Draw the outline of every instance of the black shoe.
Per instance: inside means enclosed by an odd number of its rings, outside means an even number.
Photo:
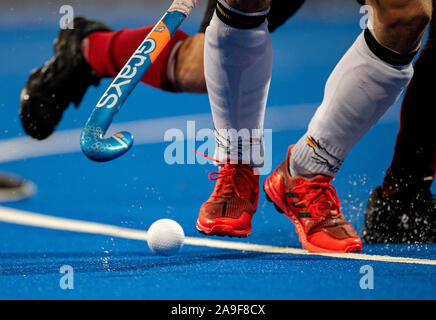
[[[429,188],[410,189],[397,191],[389,195],[382,195],[381,188],[379,187],[372,191],[365,210],[365,226],[362,235],[363,239],[369,243],[436,243],[436,200],[431,193]]]
[[[74,29],[61,29],[54,42],[54,55],[43,67],[33,70],[22,91],[20,99],[20,118],[24,129],[31,137],[41,140],[46,138],[54,131],[62,117],[64,111],[72,101],[78,107],[86,91],[90,85],[98,86],[100,78],[92,69],[86,61],[83,55],[81,46],[82,40],[92,33],[99,31],[113,31],[110,27],[103,23],[82,17],[75,17],[74,22]]]

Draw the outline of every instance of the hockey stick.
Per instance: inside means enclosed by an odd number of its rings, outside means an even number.
[[[198,0],[175,0],[167,11],[134,53],[103,95],[92,112],[81,133],[81,148],[85,155],[92,160],[100,162],[109,161],[119,157],[128,151],[131,147],[133,143],[133,137],[129,132],[123,131],[115,134],[108,138],[104,137],[113,119],[127,98],[152,64],[165,47],[181,24],[195,6]]]

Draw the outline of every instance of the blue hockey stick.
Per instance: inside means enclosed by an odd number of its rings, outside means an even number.
[[[131,147],[133,143],[133,136],[129,132],[123,131],[115,134],[108,138],[104,137],[113,119],[127,98],[152,64],[165,47],[181,24],[195,6],[198,0],[175,0],[171,6],[161,19],[154,27],[150,33],[144,40],[117,76],[103,95],[92,112],[81,134],[81,148],[85,155],[92,160],[100,162],[109,161],[119,157],[128,151]]]

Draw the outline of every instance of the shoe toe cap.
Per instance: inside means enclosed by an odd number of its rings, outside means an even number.
[[[230,226],[234,229],[245,229],[251,226],[252,215],[246,211],[242,212],[239,217],[236,218],[224,216],[217,216],[213,209],[206,207],[202,207],[200,213],[198,220],[199,224],[207,228],[211,228],[215,227],[219,225],[224,226]]]
[[[52,112],[53,109],[57,110],[55,105],[52,102],[48,101],[43,97],[33,93],[25,88],[22,91],[20,101],[20,118],[23,128],[27,134],[36,139],[43,140],[52,134],[61,118],[62,114],[61,112]]]
[[[353,252],[360,252],[362,248],[362,243],[361,239],[357,236],[353,237],[349,237],[341,239],[337,239],[324,232],[317,232],[307,237],[308,243],[306,247],[311,252],[336,252],[340,253]]]

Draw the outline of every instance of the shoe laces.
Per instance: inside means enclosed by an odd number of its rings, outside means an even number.
[[[218,172],[210,172],[208,176],[210,180],[216,181],[221,179],[222,182],[224,182],[226,177],[230,177],[231,185],[238,198],[244,198],[243,193],[250,193],[246,191],[256,192],[257,189],[255,185],[252,180],[253,171],[248,165],[246,166],[241,165],[222,162],[209,156],[203,154],[193,149],[193,151],[219,164],[224,165]],[[243,178],[249,187],[249,189],[243,188],[243,184],[237,184],[236,177],[238,175]]]
[[[240,187],[244,186],[241,184],[237,185],[236,178],[237,175],[241,176],[246,182],[252,192],[256,192],[256,187],[251,179],[252,174],[252,169],[240,166],[234,165],[226,165],[218,172],[213,172],[209,173],[209,179],[213,180],[213,181],[221,179],[225,179],[226,177],[230,177],[231,184],[236,194],[239,198],[243,198],[243,193],[247,191],[247,190]]]
[[[308,207],[316,206],[317,210],[315,210],[316,215],[325,218],[334,218],[338,217],[342,215],[340,211],[340,203],[335,187],[328,182],[318,182],[306,180],[299,180],[296,185],[291,191],[294,193],[303,195],[303,200],[296,203],[296,205],[305,204],[309,204]],[[329,210],[325,210],[324,204],[327,204]]]

